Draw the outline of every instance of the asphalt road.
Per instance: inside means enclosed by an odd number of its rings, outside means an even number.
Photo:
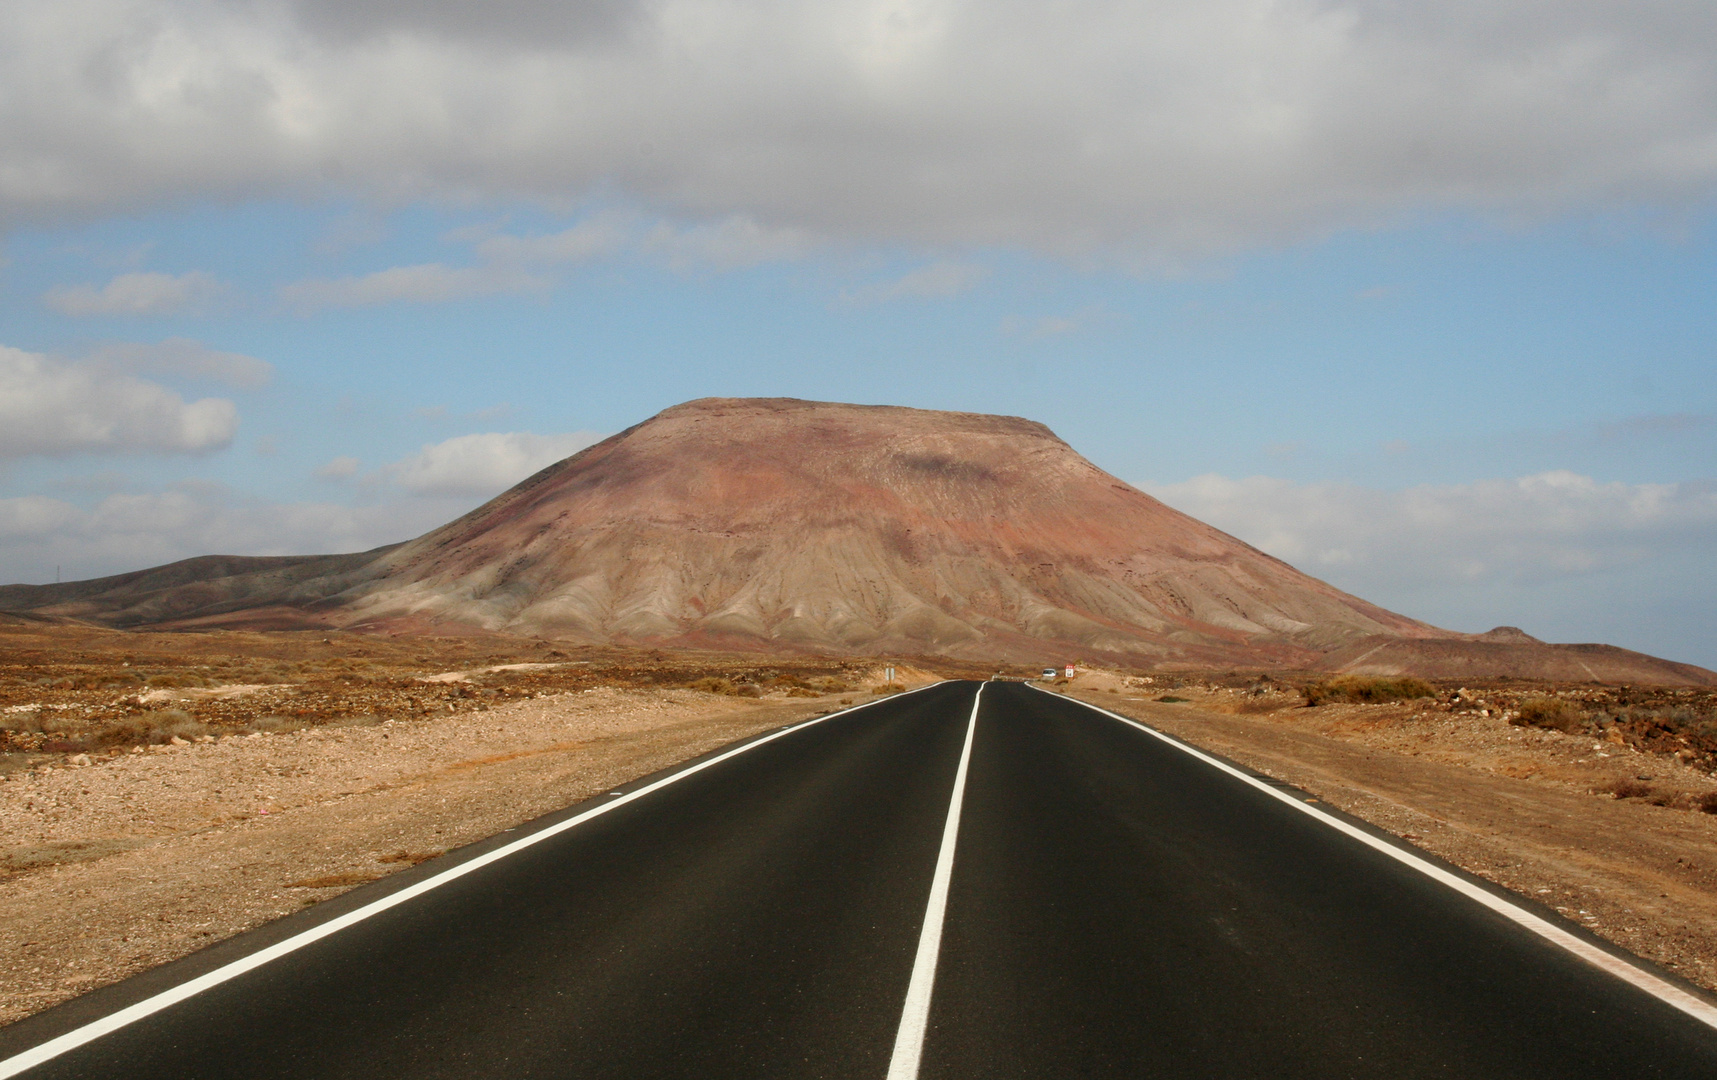
[[[585,804],[1,1031],[4,1058],[250,955],[291,946],[306,929],[362,914],[379,898],[406,899],[33,1066],[29,1078],[637,1078],[878,1077],[908,1061],[923,1078],[1188,1077],[1717,1077],[1717,1030],[1295,804],[1118,719],[1017,684],[987,684],[974,722],[975,683],[946,684],[808,724],[663,784],[674,771]],[[909,983],[928,995],[924,1040],[903,1056],[899,1043]],[[953,842],[943,909],[930,900],[939,860],[947,867]],[[489,863],[436,885],[446,869],[486,857]],[[497,855],[540,831],[546,839]]]

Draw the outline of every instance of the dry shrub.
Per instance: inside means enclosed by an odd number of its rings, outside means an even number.
[[[1717,814],[1717,792],[1710,792],[1698,797],[1695,801],[1695,805],[1698,810],[1708,814]]]
[[[23,734],[33,734],[45,732],[43,712],[33,710],[0,714],[0,730]]]
[[[252,731],[283,734],[305,729],[312,726],[310,722],[301,718],[276,715],[264,715],[248,723],[247,728]]]
[[[72,722],[57,718],[44,721],[43,730],[54,737],[44,743],[43,749],[64,752],[86,751],[125,745],[164,744],[176,737],[187,740],[211,732],[210,728],[179,708],[141,713],[85,727],[75,726]]]
[[[1353,703],[1376,704],[1435,696],[1435,689],[1424,680],[1412,677],[1371,677],[1343,675],[1301,687],[1301,694],[1306,706],[1316,706],[1328,703]]]
[[[263,670],[252,668],[233,668],[223,673],[219,682],[230,685],[278,685],[292,680],[270,670]]]
[[[1234,704],[1231,709],[1235,714],[1246,715],[1261,715],[1273,713],[1283,706],[1281,702],[1255,698],[1250,700],[1243,700]]]
[[[1583,730],[1585,725],[1585,714],[1577,705],[1566,700],[1556,698],[1538,697],[1523,700],[1518,707],[1518,716],[1509,722],[1519,726],[1534,726],[1571,733]]]
[[[707,676],[683,684],[685,688],[723,695],[755,698],[762,696],[764,691],[759,686],[749,683],[744,683],[721,677]]]
[[[288,883],[287,888],[321,889],[346,887],[364,884],[378,879],[379,874],[363,871],[349,871],[330,875]]]
[[[1642,798],[1650,795],[1654,790],[1651,785],[1635,779],[1624,778],[1615,781],[1600,790],[1609,794],[1615,799]]]
[[[712,676],[707,676],[685,684],[686,688],[717,694],[730,695],[735,694],[737,690],[736,684],[729,679]]]
[[[845,692],[852,688],[847,682],[837,677],[825,676],[808,679],[789,674],[782,674],[771,679],[768,685],[775,688],[783,689],[788,697],[813,697],[825,694]]]
[[[401,850],[396,853],[378,857],[377,861],[385,864],[402,863],[414,866],[439,856],[443,852],[437,851],[415,852]]]
[[[207,680],[194,674],[176,673],[163,673],[149,676],[145,681],[150,688],[179,688],[202,687],[207,686]]]
[[[322,726],[333,727],[352,727],[373,726],[383,722],[383,718],[374,714],[361,713],[338,716],[325,720]]]

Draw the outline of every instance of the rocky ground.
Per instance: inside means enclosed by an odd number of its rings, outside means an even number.
[[[1304,705],[1302,694],[1267,682],[1226,686],[1215,680],[1152,681],[1093,671],[1073,679],[1072,693],[1297,786],[1340,809],[1378,825],[1459,866],[1557,910],[1600,935],[1708,989],[1717,990],[1717,813],[1717,780],[1703,751],[1692,753],[1678,734],[1654,726],[1641,738],[1627,726],[1666,703],[1696,730],[1710,707],[1707,691],[1531,686],[1443,688],[1436,698],[1394,703]],[[1561,718],[1570,731],[1521,724],[1516,705],[1556,697],[1581,703],[1581,712]],[[1613,723],[1618,697],[1650,699],[1621,707],[1639,714]]]
[[[328,726],[358,726],[480,711],[505,702],[607,686],[641,688],[701,685],[728,695],[753,696],[767,693],[815,695],[870,677],[873,664],[818,658],[760,661],[756,656],[649,652],[500,638],[392,638],[344,633],[296,632],[127,633],[82,626],[0,625],[0,773],[78,753],[99,756],[151,745]]]

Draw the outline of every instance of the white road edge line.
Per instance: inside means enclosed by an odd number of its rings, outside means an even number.
[[[1475,901],[1577,957],[1647,993],[1713,1028],[1717,1028],[1717,1007],[1630,962],[1596,946],[1504,898],[1498,896],[1403,849],[1374,836],[1299,799],[1140,722],[1069,696],[1064,698],[1132,726],[1252,786]]]
[[[917,1080],[925,1038],[953,865],[966,781],[983,687],[981,683],[975,696],[963,748],[955,776],[949,808],[901,1020],[888,1069],[887,1080]]]
[[[575,827],[591,819],[754,748],[815,724],[943,684],[945,679],[917,689],[867,702],[785,727],[519,839],[340,916],[12,1056],[0,1062],[0,1080],[4,1080],[291,953],[450,882]]]

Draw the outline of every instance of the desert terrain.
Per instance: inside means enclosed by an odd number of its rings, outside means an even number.
[[[883,685],[884,661],[633,651],[492,638],[397,639],[341,633],[157,633],[29,624],[0,629],[0,1020],[9,1021],[729,742],[937,678],[1029,677],[1035,670],[980,668],[939,659],[894,661],[896,684]],[[1374,678],[1343,681],[1315,673],[1159,672],[1085,667],[1052,687],[1140,720],[1289,783],[1578,921],[1611,940],[1709,989],[1717,985],[1717,695],[1707,689],[1509,682],[1424,686],[1433,696],[1366,703]]]

